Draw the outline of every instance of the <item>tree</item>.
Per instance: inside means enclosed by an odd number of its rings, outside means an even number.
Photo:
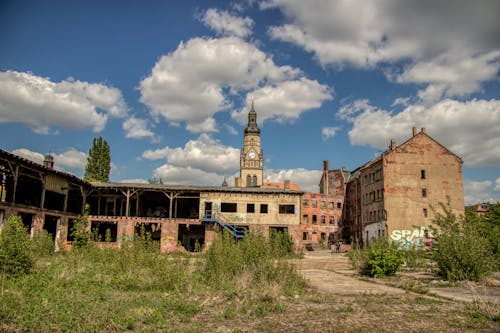
[[[110,166],[111,162],[110,153],[110,149],[108,143],[102,137],[98,137],[93,139],[93,144],[89,151],[87,161],[87,165],[85,171],[84,180],[89,181],[107,182],[109,180]]]
[[[29,233],[23,225],[21,217],[17,215],[11,215],[8,219],[7,224],[0,234],[0,268],[2,273],[2,277],[5,275],[19,275],[29,273],[33,265],[34,261],[31,250],[30,237]]]

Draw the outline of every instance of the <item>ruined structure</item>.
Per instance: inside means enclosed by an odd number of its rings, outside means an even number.
[[[302,219],[301,225],[302,235],[302,241],[304,245],[314,245],[320,243],[327,245],[343,239],[341,232],[342,221],[346,184],[350,173],[344,169],[329,170],[329,163],[325,160],[323,163],[323,173],[319,185],[319,192],[305,192],[302,199],[302,209],[301,213]]]
[[[402,246],[422,246],[431,241],[432,236],[427,229],[434,217],[434,209],[440,210],[440,205],[449,203],[453,213],[464,214],[464,199],[462,179],[462,160],[428,135],[424,128],[419,132],[413,127],[413,136],[397,147],[395,140],[391,140],[388,150],[360,167],[351,172],[351,176],[347,184],[345,216],[346,226],[346,235],[368,245],[372,238],[385,237]]]
[[[464,202],[461,165],[463,161],[424,132],[413,129],[413,136],[398,147],[393,139],[388,150],[350,173],[343,169],[329,170],[328,161],[324,161],[323,172],[319,185],[319,192],[305,193],[288,180],[281,184],[263,182],[263,153],[256,114],[252,102],[240,156],[240,176],[235,178],[235,186],[228,186],[226,179],[222,186],[192,186],[159,184],[89,183],[73,175],[55,170],[53,157],[47,154],[43,166],[0,149],[0,227],[5,219],[12,214],[19,214],[30,232],[44,229],[50,233],[58,246],[71,247],[71,229],[75,218],[89,206],[89,227],[106,246],[119,246],[124,242],[131,240],[142,230],[149,232],[154,240],[158,240],[161,252],[171,252],[183,249],[190,251],[209,246],[218,232],[227,229],[236,239],[242,239],[246,230],[258,231],[267,236],[272,231],[287,231],[292,238],[296,249],[322,241],[357,240],[367,245],[373,237],[385,237],[403,246],[423,245],[431,239],[427,229],[434,216],[432,207],[439,208],[440,203],[449,203],[454,213],[461,214],[464,210]]]

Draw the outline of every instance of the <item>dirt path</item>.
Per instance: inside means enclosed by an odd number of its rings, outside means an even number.
[[[403,289],[387,285],[387,281],[371,279],[371,281],[364,281],[359,279],[352,268],[348,257],[342,254],[336,254],[329,251],[313,251],[305,253],[304,259],[294,261],[299,271],[312,287],[322,292],[342,295],[369,294],[379,294],[396,295],[408,292]],[[500,284],[493,286],[479,286],[471,284],[463,284],[465,285],[455,287],[429,288],[428,296],[436,295],[435,296],[463,302],[471,302],[478,298],[493,303],[500,304]]]

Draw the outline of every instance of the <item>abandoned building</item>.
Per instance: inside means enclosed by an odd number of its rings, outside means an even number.
[[[349,175],[345,168],[333,170],[329,170],[329,163],[326,159],[323,163],[323,173],[319,185],[319,192],[307,192],[303,194],[301,215],[302,217],[301,227],[302,235],[302,242],[304,246],[322,244],[326,245],[331,244],[342,239],[342,222],[346,185]]]
[[[434,218],[434,210],[440,211],[440,204],[450,205],[452,212],[458,215],[464,213],[464,197],[462,179],[462,160],[428,135],[423,127],[419,133],[414,127],[412,137],[398,146],[393,138],[390,143],[388,150],[360,167],[352,171],[347,185],[344,218],[344,237],[351,237],[367,245],[372,238],[384,237],[402,246],[422,246],[433,241],[428,227]]]
[[[88,183],[73,175],[55,170],[51,156],[47,156],[43,166],[0,149],[0,176],[1,182],[0,223],[10,214],[19,214],[30,232],[46,229],[60,246],[71,247],[72,240],[70,231],[76,217],[84,212],[85,206],[89,207],[89,228],[97,235],[97,240],[112,246],[119,246],[122,242],[133,239],[141,229],[149,232],[154,240],[158,240],[161,252],[173,252],[183,248],[189,251],[210,246],[217,232],[226,229],[236,238],[242,238],[246,230],[257,231],[266,236],[272,231],[286,232],[293,238],[296,250],[301,247],[300,210],[302,191],[297,188],[291,189],[288,182],[282,187],[263,184],[263,153],[260,143],[260,130],[257,125],[257,115],[252,105],[241,151],[240,176],[236,178],[234,187],[229,187],[226,182],[221,186],[192,186],[153,184],[107,183]]]
[[[349,173],[345,168],[329,170],[328,161],[324,161],[318,192],[306,193],[289,181],[282,183],[265,183],[263,179],[263,153],[256,113],[252,104],[240,154],[240,175],[234,179],[234,186],[229,186],[225,180],[222,186],[197,186],[154,184],[108,183],[89,183],[73,175],[55,170],[52,156],[47,155],[42,165],[0,149],[0,228],[7,217],[13,214],[20,215],[24,224],[32,234],[38,230],[46,230],[53,238],[57,247],[71,247],[72,239],[70,231],[76,218],[88,207],[89,228],[104,245],[119,247],[122,243],[132,239],[143,229],[158,241],[161,252],[190,251],[209,247],[217,233],[227,229],[237,240],[243,238],[246,231],[257,231],[268,237],[271,231],[287,232],[291,237],[297,250],[311,244],[355,240],[368,245],[372,238],[383,237],[404,246],[414,245],[421,246],[432,238],[427,229],[434,216],[433,209],[449,202],[453,212],[460,214],[464,212],[464,200],[462,180],[462,160],[429,136],[423,129],[419,132],[413,127],[413,136],[399,146],[391,139],[389,150]]]

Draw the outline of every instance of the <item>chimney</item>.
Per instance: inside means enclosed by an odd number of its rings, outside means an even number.
[[[324,171],[328,171],[329,169],[329,162],[328,160],[324,160],[323,163],[323,169]]]
[[[49,153],[50,154],[45,155],[44,162],[43,160],[43,164],[46,168],[53,169],[54,167],[54,160],[53,156]]]
[[[426,129],[427,128],[423,127],[421,128],[421,132],[426,134]]]
[[[289,190],[290,188],[290,180],[285,180],[284,183],[284,188],[285,190]]]
[[[412,128],[413,136],[416,136],[417,134],[417,128],[415,127]]]
[[[395,139],[391,139],[389,148],[391,149],[389,150],[394,150],[396,147],[396,141]]]

